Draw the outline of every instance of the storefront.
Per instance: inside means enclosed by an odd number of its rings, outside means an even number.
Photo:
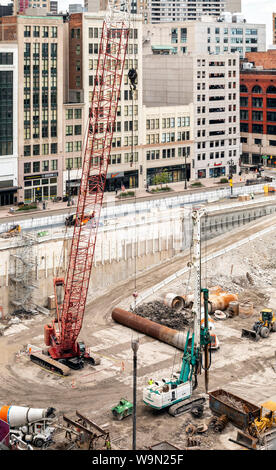
[[[0,206],[11,205],[12,205],[17,202],[17,198],[15,195],[16,192],[18,188],[16,187],[10,186],[12,187],[1,187],[1,184],[0,186]]]
[[[108,173],[106,179],[105,192],[113,192],[119,190],[123,187],[126,189],[133,189],[138,187],[138,170],[131,171],[125,171],[127,172],[120,171],[116,172]],[[70,192],[71,196],[77,196],[78,194],[81,180],[73,179],[75,180],[70,180]],[[67,179],[66,184],[66,195],[70,194],[69,193],[69,184]]]
[[[187,178],[187,181],[191,180],[190,179],[190,164],[185,165],[183,163],[182,165],[178,165],[162,167],[151,168],[147,169],[147,184],[152,185],[156,184],[155,183],[155,177],[159,174],[163,172],[166,172],[168,176],[168,183],[173,183],[183,181]],[[186,173],[187,170],[187,175]]]
[[[27,203],[37,201],[44,201],[53,198],[57,197],[57,184],[58,172],[54,172],[52,173],[24,176],[24,202]]]
[[[226,168],[224,166],[220,166],[223,164],[218,164],[212,168],[209,169],[209,176],[210,178],[214,178],[221,177],[226,175]]]

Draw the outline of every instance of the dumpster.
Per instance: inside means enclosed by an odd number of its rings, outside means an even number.
[[[224,390],[221,389],[208,393],[209,397],[209,406],[213,413],[217,415],[225,414],[232,423],[236,426],[241,429],[246,429],[251,421],[257,418],[260,419],[260,414],[261,408],[251,403]]]

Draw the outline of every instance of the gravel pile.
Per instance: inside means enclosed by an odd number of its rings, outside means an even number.
[[[184,329],[191,324],[191,314],[189,311],[183,310],[179,312],[165,305],[159,301],[153,301],[151,302],[145,303],[136,307],[134,313],[140,316],[148,319],[155,322],[174,329],[180,330]]]

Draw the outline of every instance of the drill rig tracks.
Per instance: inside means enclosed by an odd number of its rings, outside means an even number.
[[[41,353],[31,353],[30,355],[30,359],[31,361],[45,369],[49,370],[50,372],[65,376],[69,375],[70,373],[70,368],[60,362],[53,359],[49,356],[47,356]]]
[[[195,406],[204,404],[206,400],[204,396],[203,396],[192,399],[183,401],[185,402],[180,402],[173,405],[168,409],[169,414],[175,417],[183,414],[184,413],[189,411]]]

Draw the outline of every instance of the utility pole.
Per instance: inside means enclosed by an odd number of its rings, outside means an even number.
[[[133,352],[133,433],[132,450],[136,450],[136,403],[137,383],[137,353],[139,346],[139,340],[137,339],[131,341],[131,344]]]
[[[186,156],[186,148],[185,150],[185,155],[184,153],[185,161],[185,184],[184,189],[187,189],[187,171]]]

